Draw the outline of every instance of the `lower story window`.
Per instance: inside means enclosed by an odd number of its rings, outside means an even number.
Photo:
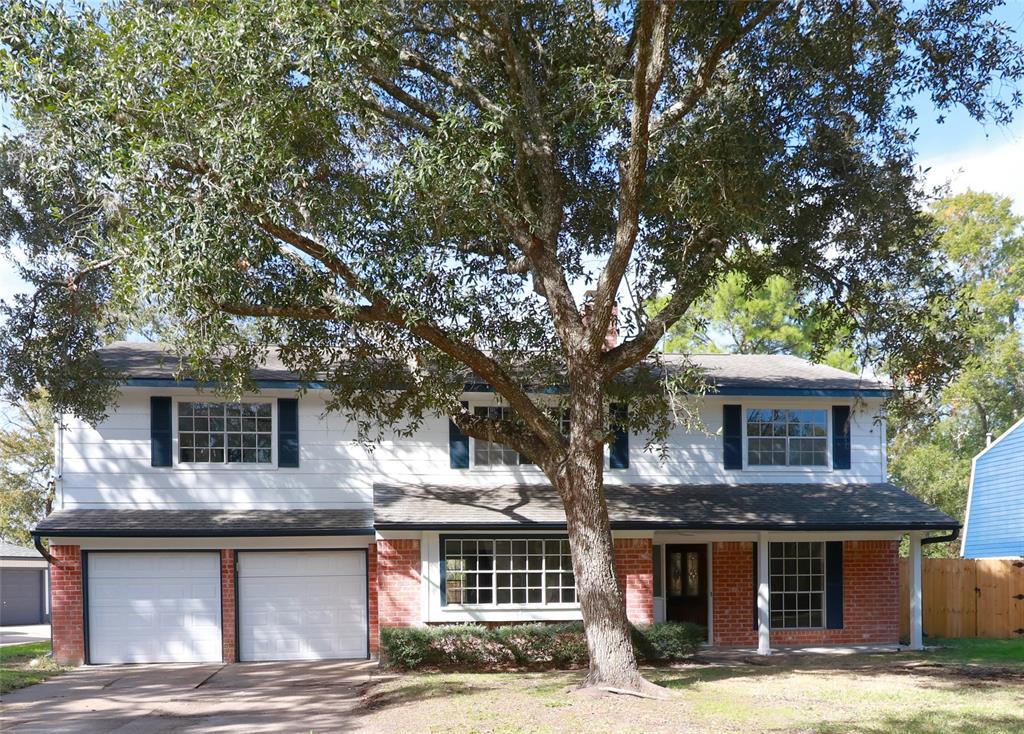
[[[782,542],[769,544],[771,608],[770,621],[771,627],[776,629],[819,628],[824,626],[824,590],[825,586],[824,557],[825,544],[821,542]]]
[[[568,538],[442,538],[445,603],[470,605],[569,604],[577,602]]]

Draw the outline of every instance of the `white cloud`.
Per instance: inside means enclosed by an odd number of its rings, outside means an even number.
[[[1006,134],[1002,142],[994,142],[984,148],[961,151],[923,161],[924,168],[931,168],[926,175],[928,184],[935,186],[948,183],[953,194],[969,190],[989,192],[1012,198],[1016,214],[1024,215],[1024,135]]]

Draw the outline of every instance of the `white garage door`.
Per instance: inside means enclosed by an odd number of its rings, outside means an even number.
[[[276,660],[307,660],[367,657],[367,599],[365,553],[361,551],[298,551],[294,552],[239,552],[238,558],[239,627],[240,658],[247,661]]]
[[[88,554],[88,630],[89,662],[96,663],[214,662],[222,660],[219,554],[202,552],[180,553],[94,553]]]

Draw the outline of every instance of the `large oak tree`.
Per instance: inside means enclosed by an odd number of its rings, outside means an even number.
[[[98,419],[113,396],[93,352],[115,314],[148,307],[167,315],[164,337],[190,358],[192,374],[236,391],[246,385],[246,369],[272,345],[303,376],[322,375],[332,393],[331,408],[347,412],[372,440],[378,427],[413,430],[425,414],[449,415],[466,434],[500,441],[531,457],[563,498],[591,661],[589,683],[643,692],[615,577],[602,470],[609,400],[629,400],[629,424],[661,436],[667,431],[672,380],[660,380],[652,351],[664,334],[723,273],[740,272],[755,285],[778,273],[812,296],[825,322],[859,336],[863,356],[922,386],[956,365],[958,304],[934,252],[913,163],[914,100],[921,94],[941,109],[961,105],[979,120],[1006,122],[1019,99],[1005,93],[1022,75],[1022,55],[985,0],[807,0],[759,2],[443,2],[317,1],[124,2],[74,10],[10,0],[0,3],[0,84],[17,124],[6,150],[7,176],[20,182],[4,223],[34,292],[7,305],[0,366],[15,394],[45,386],[58,409]],[[508,421],[477,417],[461,409],[458,399],[467,379],[486,382],[512,410]],[[618,298],[623,341],[609,350],[604,340]],[[631,306],[668,296],[653,316]],[[572,413],[568,436],[555,419],[565,407]],[[562,386],[557,399],[538,396],[548,386]]]

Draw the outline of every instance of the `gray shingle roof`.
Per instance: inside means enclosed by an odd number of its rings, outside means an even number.
[[[0,542],[0,557],[5,558],[24,558],[41,560],[43,558],[35,548],[22,546],[5,542]]]
[[[668,369],[681,369],[690,364],[705,373],[709,386],[724,392],[796,390],[847,391],[862,393],[889,389],[889,385],[871,377],[857,375],[824,365],[818,365],[797,357],[785,355],[696,354],[692,355],[664,355],[664,363]],[[100,351],[101,358],[111,371],[134,380],[176,380],[181,363],[166,345],[142,342],[116,342]],[[300,378],[283,364],[275,350],[271,350],[265,362],[252,370],[254,380],[272,382],[294,382]]]
[[[240,511],[184,510],[71,509],[57,512],[42,520],[32,533],[44,537],[71,536],[94,537],[201,537],[224,536],[283,536],[373,534],[373,515],[370,509],[346,510],[253,510]]]
[[[954,529],[959,523],[892,484],[824,484],[792,483],[788,484],[706,485],[608,485],[605,489],[612,526],[621,529],[849,530],[897,530]],[[555,490],[549,485],[507,485],[482,488],[379,484],[374,487],[375,526],[379,529],[465,529],[534,526],[542,527],[565,526],[564,512]]]

